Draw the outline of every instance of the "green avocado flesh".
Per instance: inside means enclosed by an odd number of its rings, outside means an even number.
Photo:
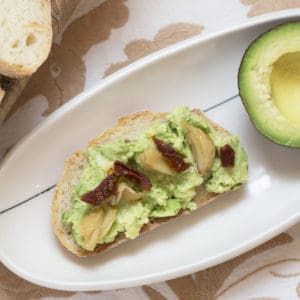
[[[145,191],[141,199],[131,202],[121,200],[116,206],[117,216],[111,227],[104,237],[99,240],[98,244],[112,243],[119,234],[123,233],[128,238],[133,239],[137,237],[142,227],[154,219],[175,216],[183,209],[194,210],[197,206],[193,199],[196,194],[196,187],[202,185],[208,192],[221,193],[235,189],[247,180],[248,174],[248,158],[237,137],[233,136],[222,136],[212,128],[199,116],[193,113],[186,107],[179,107],[169,114],[166,122],[157,122],[144,134],[134,141],[119,140],[112,144],[90,146],[87,150],[88,164],[84,170],[78,184],[73,191],[73,207],[71,211],[63,213],[62,219],[65,224],[72,225],[72,235],[77,243],[85,249],[85,242],[80,229],[80,225],[84,217],[94,211],[95,207],[81,200],[81,196],[94,189],[107,175],[116,160],[121,161],[143,172],[150,180],[152,184],[151,190]],[[147,149],[155,146],[152,139],[153,135],[167,143],[177,150],[190,167],[183,172],[170,175],[166,175],[144,169],[139,157]],[[184,121],[197,128],[201,128],[205,133],[209,135],[216,148],[216,154],[211,169],[204,175],[199,173],[191,147],[188,142],[186,129],[180,124]],[[222,167],[218,149],[227,144],[235,150],[235,164],[233,168]],[[133,185],[133,189],[140,188]]]
[[[250,117],[257,129],[268,138],[279,144],[292,147],[300,147],[300,22],[294,22],[281,25],[264,34],[252,43],[246,52],[241,63],[239,74],[239,85],[240,95]]]

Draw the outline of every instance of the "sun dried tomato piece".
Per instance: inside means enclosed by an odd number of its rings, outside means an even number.
[[[154,136],[152,138],[162,156],[170,167],[171,168],[177,172],[180,173],[184,171],[189,168],[190,164],[185,162],[179,153],[170,145],[160,140]]]
[[[141,186],[146,190],[150,190],[152,187],[151,181],[149,179],[145,174],[140,171],[129,166],[119,161],[115,161],[114,166],[115,171],[117,175],[121,175],[132,179],[132,178],[138,181]]]
[[[91,191],[85,194],[81,197],[81,200],[92,205],[96,206],[100,204],[95,194],[94,190],[92,191]]]
[[[227,144],[220,148],[220,154],[221,164],[224,168],[225,167],[233,168],[235,163],[235,152],[233,148],[228,144]]]
[[[109,197],[115,193],[117,185],[117,181],[118,177],[116,174],[110,174],[92,191],[89,192],[85,194],[81,197],[81,200],[95,206],[99,206],[100,205]]]

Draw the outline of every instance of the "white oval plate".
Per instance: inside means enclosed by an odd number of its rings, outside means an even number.
[[[276,20],[259,19],[242,27],[205,37],[197,37],[152,55],[126,68],[106,79],[96,88],[80,95],[53,114],[16,147],[1,165],[0,176],[0,259],[7,267],[20,276],[35,283],[52,288],[68,290],[90,290],[122,288],[165,280],[201,270],[233,257],[269,239],[298,221],[300,214],[300,170],[299,149],[290,149],[274,144],[263,137],[253,128],[237,94],[237,70],[244,51],[255,37],[272,26],[291,18],[278,15]],[[77,258],[61,247],[52,231],[50,213],[53,188],[61,173],[65,159],[76,150],[83,148],[90,138],[115,124],[118,117],[140,110],[168,111],[182,104],[200,108],[207,111],[208,116],[239,136],[250,157],[250,178],[244,188],[221,197],[210,205],[187,216],[181,217],[155,231],[148,233],[133,241],[124,244],[103,255],[86,259]],[[298,10],[294,16],[299,16]]]

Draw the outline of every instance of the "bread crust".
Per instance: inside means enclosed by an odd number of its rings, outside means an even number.
[[[43,21],[41,22],[30,21],[32,22],[27,24],[22,25],[24,26],[28,32],[37,33],[43,36],[43,41],[39,43],[39,49],[35,51],[35,59],[28,63],[24,57],[23,62],[19,54],[15,55],[19,57],[14,63],[13,59],[8,60],[0,57],[0,74],[4,75],[11,78],[17,78],[30,75],[34,73],[46,59],[48,56],[51,48],[52,40],[51,12],[51,5],[50,0],[35,0],[35,2],[39,2],[41,7],[39,13],[42,14],[38,17]],[[10,17],[12,23],[14,18],[21,17],[10,16],[11,13],[6,13],[9,15],[4,17]],[[19,5],[27,5],[25,1],[20,1]],[[5,15],[5,11],[1,13]],[[22,55],[26,55],[26,51]]]
[[[0,104],[5,95],[5,92],[1,87],[0,85]]]
[[[61,214],[66,210],[71,210],[72,206],[72,191],[74,186],[78,183],[80,174],[87,163],[86,151],[81,151],[73,154],[66,162],[63,174],[56,187],[53,198],[52,211],[52,221],[55,233],[57,237],[63,246],[76,255],[83,257],[91,256],[102,253],[124,242],[130,240],[123,234],[119,234],[113,242],[108,244],[99,245],[92,251],[88,251],[76,244],[71,234],[71,226],[67,226],[62,223]],[[121,118],[115,127],[106,131],[89,142],[88,146],[96,144],[103,144],[110,143],[120,136],[131,139],[136,137],[147,130],[154,122],[166,119],[166,113],[153,113],[148,111],[144,111],[129,115]],[[213,201],[219,195],[207,192],[204,188],[198,187],[197,194],[193,199],[199,208]],[[141,233],[148,232],[173,219],[177,218],[181,215],[190,213],[190,210],[181,210],[179,214],[172,217],[155,219],[143,226]],[[218,133],[224,136],[232,135],[229,132],[210,120],[199,110],[195,109],[193,112],[203,117],[211,127],[215,129]]]

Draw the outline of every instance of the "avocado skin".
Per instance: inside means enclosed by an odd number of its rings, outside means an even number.
[[[300,148],[300,124],[291,123],[291,122],[284,118],[276,106],[273,100],[271,106],[269,102],[269,105],[272,109],[268,112],[265,106],[264,110],[266,111],[261,110],[267,99],[256,95],[259,90],[257,86],[251,82],[250,76],[253,76],[255,64],[255,58],[265,51],[271,43],[275,43],[283,40],[287,43],[294,38],[296,34],[300,37],[300,22],[287,22],[274,27],[260,35],[249,45],[244,54],[241,61],[238,72],[238,83],[239,95],[252,123],[259,132],[274,143],[293,148]],[[294,51],[296,52],[300,51],[300,40],[299,45]],[[277,122],[276,118],[279,118],[281,122]],[[258,104],[252,102],[258,102]],[[281,56],[280,54],[277,59]]]

